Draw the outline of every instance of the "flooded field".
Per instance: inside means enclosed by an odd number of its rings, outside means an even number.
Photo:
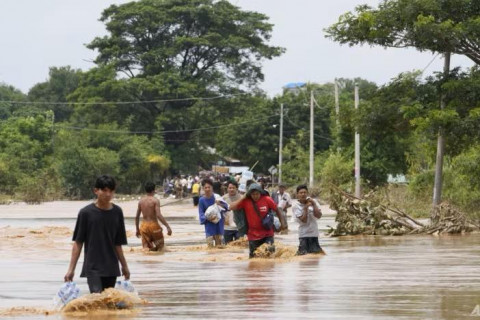
[[[51,309],[52,297],[61,285],[70,259],[71,236],[78,210],[89,202],[56,202],[33,206],[19,204],[0,206],[0,317],[20,319],[175,319],[373,319],[397,318],[402,319],[456,319],[480,317],[480,313],[472,312],[480,302],[480,235],[449,236],[357,237],[330,238],[322,237],[320,242],[327,254],[301,257],[288,256],[278,259],[248,259],[247,249],[239,246],[208,250],[204,242],[203,226],[199,225],[197,210],[187,201],[161,207],[173,230],[173,235],[166,238],[166,251],[160,254],[142,253],[140,240],[135,237],[134,218],[137,202],[118,202],[125,212],[129,245],[124,249],[131,273],[131,280],[142,298],[149,302],[132,311],[113,314],[68,315],[60,314],[45,315],[45,311]],[[275,242],[293,253],[298,243],[296,225],[290,222],[290,234],[275,236]],[[324,231],[334,223],[334,215],[325,207],[321,207],[327,214],[321,219],[320,229]],[[84,294],[89,293],[85,278],[79,278],[83,254],[77,266],[75,279]]]

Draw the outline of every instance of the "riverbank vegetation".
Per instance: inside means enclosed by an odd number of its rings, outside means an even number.
[[[314,120],[315,180],[324,197],[328,197],[328,186],[335,185],[350,193],[353,187],[354,134],[357,129],[361,138],[361,171],[364,190],[387,186],[387,175],[406,175],[408,185],[389,188],[388,196],[414,217],[429,215],[434,179],[438,129],[442,128],[445,138],[443,199],[463,210],[473,217],[477,217],[480,198],[480,70],[477,65],[467,71],[453,67],[446,78],[442,72],[426,78],[419,71],[403,72],[386,84],[377,84],[365,79],[336,79],[339,89],[339,113],[335,109],[334,81],[320,84],[312,83],[292,89],[285,89],[281,95],[270,98],[256,86],[263,80],[261,62],[281,55],[286,49],[268,44],[273,26],[264,14],[244,11],[225,1],[198,0],[190,2],[144,0],[106,8],[101,17],[108,31],[105,37],[93,39],[88,47],[99,52],[94,67],[84,71],[65,66],[52,66],[47,81],[36,84],[26,94],[7,84],[0,84],[0,194],[23,199],[31,203],[64,198],[73,199],[91,198],[92,180],[101,173],[113,174],[119,181],[119,192],[127,194],[140,192],[145,180],[162,181],[163,176],[184,173],[194,173],[208,168],[221,157],[234,157],[264,174],[278,163],[279,117],[280,104],[284,105],[283,148],[283,180],[291,186],[308,181],[309,115],[310,91],[316,100]],[[340,24],[328,31],[346,43],[359,36],[356,30],[342,30]],[[454,19],[473,25],[480,12],[473,10]],[[358,110],[354,109],[354,85],[359,85],[360,105]],[[445,96],[446,108],[439,110],[439,98]],[[469,28],[464,36],[474,38]],[[422,49],[444,52],[437,47]],[[432,26],[427,18],[422,26]],[[462,54],[461,48],[452,52]]]

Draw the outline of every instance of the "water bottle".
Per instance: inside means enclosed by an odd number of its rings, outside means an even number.
[[[281,225],[280,221],[278,217],[274,217],[274,225],[275,231],[279,232],[281,229]]]
[[[121,290],[128,292],[132,292],[131,293],[135,292],[135,289],[132,283],[128,280],[118,280],[116,283],[116,284],[115,288]]]
[[[65,282],[61,287],[53,299],[54,308],[59,309],[66,305],[67,303],[76,298],[79,296],[80,291],[75,282]]]

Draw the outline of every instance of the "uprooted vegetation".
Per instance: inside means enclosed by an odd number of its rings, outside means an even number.
[[[370,235],[394,235],[415,234],[464,233],[479,230],[478,224],[471,220],[464,214],[447,203],[443,203],[432,210],[430,221],[424,223],[413,218],[407,214],[396,208],[392,208],[383,203],[384,200],[379,192],[372,190],[360,199],[349,194],[336,187],[332,187],[330,201],[330,207],[337,211],[336,222],[337,224],[335,228],[331,227],[328,233],[332,236],[357,235],[359,234]]]

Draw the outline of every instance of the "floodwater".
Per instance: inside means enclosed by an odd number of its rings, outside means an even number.
[[[348,237],[336,238],[321,237],[320,242],[327,254],[275,259],[248,259],[247,249],[241,247],[207,250],[204,240],[203,227],[198,224],[196,210],[189,201],[164,206],[161,210],[173,229],[173,235],[166,238],[166,251],[161,254],[146,254],[140,248],[140,240],[134,237],[135,201],[117,203],[125,210],[129,244],[124,249],[131,273],[131,279],[141,298],[146,299],[149,304],[139,306],[132,312],[120,312],[116,314],[92,314],[85,316],[58,314],[46,315],[41,311],[51,309],[52,297],[61,285],[70,259],[71,235],[78,210],[89,202],[54,202],[33,206],[22,204],[0,206],[0,317],[20,319],[280,319],[445,319],[480,318],[480,234],[457,236]],[[295,224],[290,223],[290,234],[276,236],[274,241],[294,252],[298,242]],[[324,207],[325,217],[320,220],[320,229],[324,231],[334,223],[334,214]],[[84,278],[75,277],[84,295],[88,293],[88,287]],[[81,270],[82,257],[77,265],[76,276]],[[18,307],[24,307],[25,312],[18,312]]]

